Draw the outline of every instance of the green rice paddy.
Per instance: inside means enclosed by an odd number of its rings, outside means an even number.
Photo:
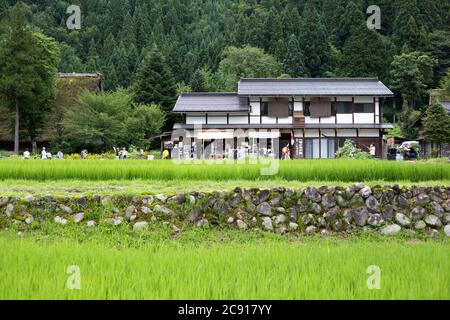
[[[156,225],[143,232],[136,232],[127,226],[99,226],[90,228],[74,225],[61,226],[49,222],[34,231],[32,227],[24,231],[13,224],[6,230],[0,231],[0,299],[275,299],[450,299],[450,241],[442,235],[436,238],[417,237],[403,233],[394,238],[377,236],[365,233],[351,236],[317,237],[284,236],[253,231],[199,229],[194,227],[175,234],[170,226]],[[207,162],[201,165],[187,164],[175,164],[170,161],[102,160],[25,161],[17,160],[0,160],[0,196],[22,196],[29,193],[58,195],[127,193],[132,194],[223,190],[237,187],[294,187],[333,185],[348,185],[358,181],[370,185],[381,184],[450,185],[450,166],[446,163],[403,163],[379,161],[331,160],[277,161],[278,171],[273,175],[261,175],[262,164],[222,164]],[[376,266],[381,272],[379,289],[367,287],[367,282],[371,274],[366,272],[370,266]],[[80,289],[68,288],[70,265],[80,270]]]
[[[274,161],[270,164],[248,164],[206,162],[201,165],[195,164],[175,164],[170,161],[145,161],[89,160],[85,161],[79,160],[48,161],[34,160],[27,161],[13,160],[0,160],[0,180],[11,179],[44,180],[76,179],[89,181],[110,180],[159,180],[163,181],[174,180],[198,181],[203,180],[219,181],[236,180],[258,181],[263,180],[310,181],[337,181],[348,182],[382,180],[388,181],[405,180],[413,182],[436,180],[450,180],[450,165],[446,163],[418,163],[359,160],[327,160],[280,161]],[[263,175],[261,169],[270,167],[274,169],[274,174],[268,175]]]
[[[8,232],[0,233],[0,299],[223,299],[450,299],[450,253],[448,240],[421,241],[360,239],[323,239],[313,238],[290,241],[277,236],[260,237],[236,233],[228,236],[232,239],[225,243],[226,235],[219,239],[209,234],[196,234],[184,235],[185,239],[159,239],[154,235],[147,239],[142,235],[129,244],[125,235],[112,231],[111,235],[94,236],[91,240],[42,234],[20,237]],[[368,272],[369,266],[377,266],[381,272],[379,288],[367,285],[368,278],[374,273]],[[80,289],[74,289],[70,265],[79,268]]]

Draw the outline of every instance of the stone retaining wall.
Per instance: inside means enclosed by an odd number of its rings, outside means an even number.
[[[297,190],[286,188],[270,189],[245,189],[237,188],[230,192],[192,193],[169,195],[161,194],[141,196],[89,196],[57,198],[51,195],[36,197],[29,195],[24,198],[0,197],[0,227],[4,228],[13,223],[25,228],[36,228],[50,220],[63,225],[70,224],[78,224],[93,228],[100,223],[109,223],[113,225],[128,224],[134,229],[145,229],[151,224],[165,223],[170,224],[175,232],[180,232],[180,227],[190,224],[200,228],[205,227],[251,229],[257,229],[281,233],[348,233],[363,229],[374,229],[385,235],[395,234],[403,230],[414,232],[425,232],[431,235],[443,233],[450,237],[450,187],[416,187],[384,186],[378,185],[371,188],[361,183],[347,187],[310,187]]]

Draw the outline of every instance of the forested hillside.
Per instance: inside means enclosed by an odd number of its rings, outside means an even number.
[[[416,110],[420,110],[426,102],[426,89],[438,86],[450,66],[450,0],[379,0],[375,1],[361,0],[119,0],[81,0],[65,1],[43,0],[38,1],[26,0],[33,13],[31,21],[42,32],[56,39],[62,46],[59,72],[102,72],[105,78],[105,88],[109,90],[132,85],[137,70],[144,56],[153,49],[157,50],[173,74],[168,81],[178,84],[178,90],[231,90],[229,81],[220,81],[221,61],[225,48],[249,46],[260,48],[273,57],[280,67],[273,75],[294,77],[307,76],[337,76],[378,77],[393,88],[398,96],[397,103],[397,113],[405,101]],[[66,26],[67,15],[66,10],[71,3],[81,6],[82,30],[68,30]],[[381,30],[373,31],[366,28],[367,7],[374,4],[381,8]],[[1,12],[17,1],[11,0],[0,0]],[[392,119],[392,112],[386,116]],[[408,77],[414,81],[406,82]]]

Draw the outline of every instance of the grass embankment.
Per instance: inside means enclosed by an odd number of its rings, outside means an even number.
[[[270,165],[256,164],[219,164],[212,162],[206,162],[202,165],[190,164],[175,164],[170,161],[140,161],[92,160],[82,161],[78,160],[50,161],[32,160],[28,161],[12,160],[0,160],[0,180],[12,179],[35,180],[39,181],[64,179],[69,180],[102,181],[107,180],[131,180],[135,179],[161,181],[222,181],[233,180],[262,181],[279,180],[304,182],[309,181],[331,181],[352,182],[381,180],[388,181],[396,181],[403,180],[412,182],[446,180],[450,180],[450,166],[445,163],[404,163],[381,161],[357,160],[330,160],[274,161],[272,165],[274,175],[261,175],[261,168],[268,168]]]
[[[25,196],[29,194],[41,195],[51,194],[55,196],[106,195],[120,194],[129,195],[143,195],[163,193],[170,194],[175,194],[181,192],[187,193],[193,191],[203,192],[224,191],[230,191],[237,187],[246,188],[275,188],[284,187],[297,189],[303,187],[316,186],[314,187],[327,186],[342,186],[346,187],[355,183],[352,182],[330,181],[306,181],[308,182],[279,180],[260,181],[238,180],[214,181],[208,180],[204,181],[173,180],[164,181],[158,180],[116,180],[96,181],[74,180],[48,180],[44,181],[28,180],[5,180],[0,182],[0,195],[5,196]],[[428,181],[415,182],[407,181],[365,181],[365,184],[371,186],[388,184],[389,185],[398,184],[401,186],[450,186],[450,180]]]
[[[129,229],[123,228],[93,230],[65,227],[49,228],[53,231],[27,234],[20,239],[12,230],[0,233],[0,299],[450,299],[450,252],[448,239],[428,241],[409,241],[398,239],[371,239],[360,237],[350,239],[328,238],[311,238],[289,239],[281,236],[262,233],[232,231],[218,234],[211,230],[194,230],[181,234],[179,239],[170,239],[164,231],[133,234]],[[381,290],[369,290],[367,286],[367,268],[372,265],[380,266],[381,273]],[[70,290],[65,286],[70,275],[66,273],[68,267],[73,265],[80,267],[81,290]]]

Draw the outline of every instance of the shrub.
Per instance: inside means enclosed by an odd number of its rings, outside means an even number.
[[[345,142],[343,147],[339,149],[336,153],[336,158],[349,158],[365,160],[366,159],[372,159],[372,158],[369,153],[363,151],[359,149],[354,146],[352,141],[348,139]]]

